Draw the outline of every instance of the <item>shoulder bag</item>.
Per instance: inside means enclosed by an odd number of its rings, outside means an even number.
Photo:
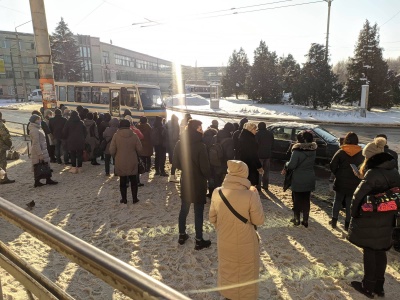
[[[293,173],[295,169],[289,170],[290,169],[286,169],[286,171],[283,186],[283,191],[285,192],[291,185]],[[304,161],[307,157],[306,155],[303,160],[300,162],[296,168],[298,168]]]
[[[224,195],[220,187],[218,190],[220,196],[224,202],[225,204],[232,213],[240,220],[244,223],[247,224],[249,222],[248,219],[247,219],[238,213],[231,205],[227,199]],[[256,225],[253,225],[255,229],[256,231],[257,229]]]

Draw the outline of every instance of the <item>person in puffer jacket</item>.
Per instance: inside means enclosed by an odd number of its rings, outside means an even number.
[[[392,155],[384,152],[384,147],[387,141],[383,138],[379,137],[365,147],[362,152],[365,158],[360,170],[360,176],[362,180],[354,193],[351,205],[351,221],[350,221],[348,238],[351,243],[363,249],[364,276],[362,281],[352,281],[351,284],[356,290],[370,298],[376,294],[382,298],[384,295],[384,277],[387,264],[387,258],[386,253],[392,246],[392,232],[395,225],[395,216],[398,210],[392,211],[363,211],[362,206],[365,202],[368,196],[372,196],[386,191],[394,187],[400,187],[400,175],[396,168],[396,162]]]

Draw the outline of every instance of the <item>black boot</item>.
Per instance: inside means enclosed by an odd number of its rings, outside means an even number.
[[[381,280],[377,280],[375,284],[375,286],[374,293],[379,297],[385,297],[385,293],[383,288],[385,280],[385,279]]]
[[[35,189],[36,187],[40,187],[46,184],[41,183],[40,180],[35,180],[34,185]]]
[[[333,216],[330,222],[329,220],[329,223],[334,230],[337,226],[337,224],[338,218],[333,218]]]
[[[205,239],[197,240],[196,238],[195,250],[202,250],[202,249],[210,247],[211,243],[211,241],[209,240],[203,240]]]
[[[349,221],[345,221],[345,231],[348,231],[350,222]]]
[[[127,189],[125,185],[125,187],[121,187],[120,185],[120,191],[122,199],[121,198],[120,203],[128,204],[127,203]]]
[[[52,178],[47,178],[46,180],[46,184],[53,185],[58,184],[58,182],[51,179]]]
[[[138,190],[138,186],[136,182],[136,184],[132,184],[131,182],[131,190],[133,202],[134,203],[140,202],[139,201],[138,197],[137,199]]]
[[[351,284],[352,287],[359,292],[367,297],[371,299],[375,298],[374,297],[373,293],[367,289],[365,287],[363,283],[364,282],[352,281]]]
[[[294,226],[299,226],[300,224],[300,212],[294,212],[294,216],[293,221]]]
[[[303,216],[303,221],[300,223],[306,228],[308,228],[308,218],[304,218]]]

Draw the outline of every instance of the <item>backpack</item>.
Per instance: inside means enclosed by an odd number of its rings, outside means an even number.
[[[209,148],[209,157],[210,165],[214,167],[220,167],[223,165],[224,151],[222,145],[225,142],[223,141],[220,143],[216,143],[212,144]]]

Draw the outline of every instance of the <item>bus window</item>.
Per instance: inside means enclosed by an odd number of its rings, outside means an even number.
[[[96,104],[100,104],[100,102],[101,92],[99,87],[92,87],[92,103]]]
[[[66,101],[66,87],[60,86],[58,89],[58,95],[59,99],[57,100],[62,101]]]
[[[75,95],[74,86],[68,86],[67,89],[67,97],[68,95],[67,100],[69,102],[74,102],[75,100]]]
[[[100,104],[107,104],[108,106],[109,102],[109,98],[110,94],[109,93],[109,89],[107,88],[101,88],[100,100]]]
[[[149,109],[159,109],[164,107],[164,103],[163,103],[161,94],[160,89],[155,88],[151,88],[139,87],[140,98],[142,103],[142,105],[144,110]]]
[[[122,88],[121,91],[121,104],[122,106],[126,106],[130,108],[139,109],[138,105],[138,101],[137,96],[136,89],[130,89]]]
[[[90,87],[77,87],[75,88],[76,94],[76,102],[89,103],[90,103]]]
[[[120,114],[120,91],[118,90],[110,90],[111,94],[111,115],[114,116],[119,116]]]

